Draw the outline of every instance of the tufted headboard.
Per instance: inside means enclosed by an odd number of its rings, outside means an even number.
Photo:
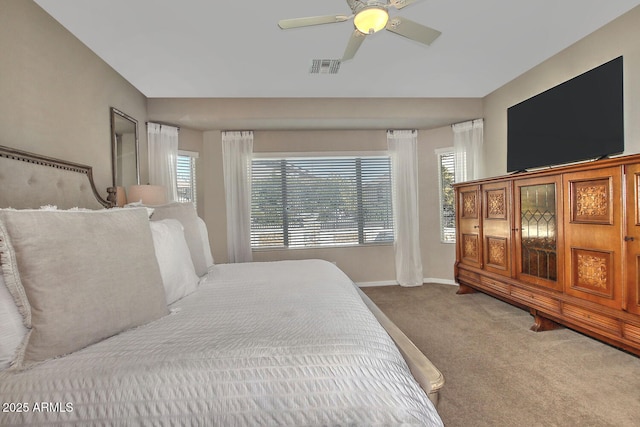
[[[55,205],[62,210],[77,207],[92,209],[100,209],[111,206],[109,202],[101,197],[97,191],[93,180],[92,167],[22,151],[0,145],[0,208],[12,207],[17,209],[36,208],[46,205]]]

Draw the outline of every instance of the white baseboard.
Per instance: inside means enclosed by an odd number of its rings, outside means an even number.
[[[356,282],[357,287],[367,287],[386,286],[397,285],[399,284],[395,281],[377,281],[373,282]]]
[[[399,285],[395,280],[389,280],[387,281],[361,282],[356,282],[357,287],[367,287],[386,286]],[[448,285],[456,285],[455,281],[450,279],[428,278],[424,278],[423,283],[447,284]]]
[[[424,278],[423,283],[429,283],[442,284],[453,285],[457,285],[454,280],[450,279],[429,278],[428,278]]]

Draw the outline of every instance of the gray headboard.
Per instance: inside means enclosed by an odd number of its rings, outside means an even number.
[[[12,207],[17,209],[36,208],[46,205],[54,205],[61,209],[69,209],[75,207],[94,209],[100,209],[111,206],[110,202],[102,198],[97,191],[93,180],[92,167],[35,154],[3,146],[0,146],[0,208]]]

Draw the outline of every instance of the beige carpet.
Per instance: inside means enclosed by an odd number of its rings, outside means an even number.
[[[374,301],[444,374],[446,382],[441,393],[438,411],[447,427],[512,426],[640,426],[640,358],[624,352],[568,329],[536,333],[529,330],[534,320],[527,312],[483,294],[456,295],[457,286],[434,284],[426,284],[415,288],[392,286],[363,288],[364,292]]]

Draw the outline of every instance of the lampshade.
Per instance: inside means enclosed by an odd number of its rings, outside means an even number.
[[[117,186],[116,189],[116,206],[118,207],[122,207],[127,204],[127,198],[125,190],[125,188],[121,186]]]
[[[133,185],[128,188],[128,203],[140,202],[146,205],[155,206],[167,203],[166,192],[165,187],[157,185]]]
[[[385,28],[388,20],[388,14],[385,9],[376,7],[370,7],[362,10],[355,16],[354,23],[357,29],[364,34],[371,34]]]

